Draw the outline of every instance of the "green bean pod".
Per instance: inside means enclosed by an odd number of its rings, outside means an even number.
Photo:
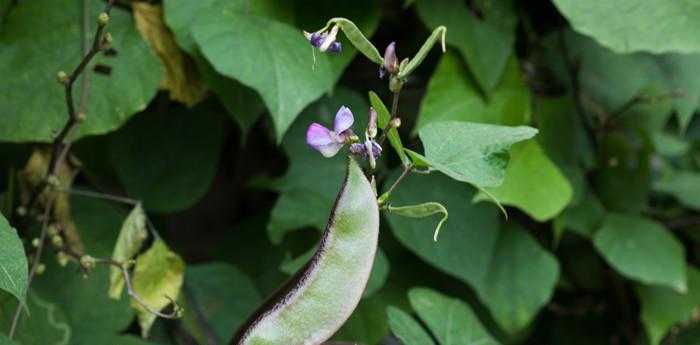
[[[319,344],[330,338],[348,319],[360,301],[370,275],[377,247],[379,227],[379,213],[376,197],[370,184],[363,172],[354,159],[349,158],[346,177],[339,193],[317,250],[309,262],[303,267],[260,308],[238,332],[231,344],[242,345],[273,345]]]

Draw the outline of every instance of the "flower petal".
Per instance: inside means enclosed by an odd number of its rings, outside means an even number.
[[[335,116],[334,123],[334,131],[339,134],[350,128],[354,122],[354,118],[352,113],[350,109],[346,106],[342,106],[338,111]]]
[[[316,146],[313,148],[315,149],[321,153],[324,157],[329,158],[335,156],[340,150],[343,146],[344,144],[340,143],[336,143],[334,142],[326,145]]]
[[[330,143],[334,142],[333,137],[330,130],[322,125],[317,123],[313,123],[307,128],[306,138],[307,144],[313,147],[330,144]]]

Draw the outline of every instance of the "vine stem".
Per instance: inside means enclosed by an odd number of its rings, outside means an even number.
[[[378,141],[378,145],[382,146],[386,138],[388,132],[391,128],[391,123],[393,119],[397,117],[398,109],[398,105],[400,92],[400,88],[399,90],[393,93],[392,105],[391,110],[391,114],[389,122],[387,122],[386,126],[383,128],[382,133]]]
[[[32,208],[39,197],[46,189],[50,177],[56,175],[61,164],[64,160],[70,147],[69,137],[85,115],[85,103],[87,95],[87,78],[83,77],[80,105],[80,112],[76,112],[73,96],[73,87],[75,82],[85,69],[89,63],[102,49],[102,44],[104,29],[107,23],[98,21],[98,25],[90,48],[86,51],[86,41],[88,25],[83,25],[83,35],[81,39],[81,52],[82,58],[78,65],[62,82],[64,86],[68,115],[68,119],[59,133],[53,141],[51,155],[46,173],[43,180],[35,187],[29,200],[28,207]],[[53,203],[53,198],[46,203],[42,223],[42,228],[36,253],[30,269],[27,286],[28,291],[38,266],[45,242],[47,229]],[[23,305],[18,304],[14,314],[10,331],[8,335],[10,339],[14,337]],[[83,0],[83,19],[86,24],[90,20],[86,20],[89,0]],[[115,0],[108,0],[104,8],[103,12],[109,15]]]
[[[28,278],[27,287],[27,291],[36,273],[39,261],[40,262],[47,233],[51,207],[53,206],[53,198],[47,204],[43,214],[40,238],[32,263]],[[9,329],[8,338],[12,340],[16,331],[22,308],[22,304],[20,302],[15,309],[10,330]]]

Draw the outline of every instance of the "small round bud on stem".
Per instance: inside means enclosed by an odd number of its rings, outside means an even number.
[[[57,73],[57,81],[62,84],[64,84],[68,83],[69,79],[69,77],[65,71],[60,71],[58,72]]]
[[[394,93],[395,93],[399,92],[402,88],[403,84],[403,82],[401,79],[394,75],[392,75],[390,79],[389,86],[390,91]]]
[[[47,231],[47,235],[51,237],[56,236],[57,236],[59,232],[57,227],[53,224],[52,224],[48,226]]]
[[[86,270],[90,270],[94,268],[96,263],[96,262],[95,258],[89,255],[83,255],[80,259],[80,264],[82,268]]]
[[[109,15],[105,12],[103,12],[98,15],[98,19],[97,22],[100,26],[104,26],[108,23],[110,19]]]
[[[56,175],[49,175],[48,177],[47,175],[46,181],[47,185],[56,188],[60,186],[60,181]]]
[[[83,123],[86,119],[86,113],[81,111],[76,113],[76,121],[79,123]]]
[[[16,213],[20,216],[25,216],[27,213],[27,208],[23,206],[19,206],[18,208],[17,206]]]
[[[397,128],[401,126],[401,119],[397,117],[395,117],[389,123],[392,128]]]
[[[44,273],[46,269],[46,265],[41,263],[37,265],[35,270],[35,274],[40,275]]]
[[[369,114],[369,119],[367,133],[370,138],[375,138],[377,134],[377,113],[374,109],[374,108],[370,107]]]
[[[38,238],[34,238],[31,243],[32,243],[32,246],[36,248],[39,247],[40,243],[40,239]]]
[[[64,253],[63,252],[59,252],[56,256],[56,258],[60,266],[64,267],[67,265],[69,261],[69,257]]]
[[[51,237],[51,241],[54,246],[58,248],[62,247],[64,243],[62,237],[58,235],[55,235]]]
[[[101,43],[101,49],[103,50],[107,49],[112,46],[111,45],[113,41],[113,39],[112,35],[108,32],[103,35],[103,36],[100,43]]]

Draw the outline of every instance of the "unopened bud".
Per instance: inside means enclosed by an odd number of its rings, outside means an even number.
[[[52,174],[52,175],[47,176],[46,181],[47,184],[52,187],[59,187],[60,185],[60,181],[57,176]]]
[[[64,243],[62,237],[58,235],[56,235],[51,237],[51,241],[54,246],[58,248],[62,247]]]
[[[69,77],[65,71],[61,71],[57,72],[57,81],[62,84],[66,84],[69,80]]]
[[[86,113],[81,111],[76,114],[76,119],[78,123],[81,123],[85,121],[86,119]]]
[[[369,119],[367,132],[369,137],[371,138],[375,138],[377,134],[377,112],[371,107],[370,106],[369,115]]]
[[[391,42],[385,49],[384,58],[384,69],[391,74],[396,74],[399,70],[399,65],[397,56],[395,52],[395,42]]]
[[[99,25],[104,26],[108,23],[110,19],[109,15],[105,12],[103,12],[98,15],[98,19],[97,21]]]
[[[58,229],[55,224],[52,224],[48,226],[47,231],[47,235],[50,237],[57,236],[59,232]]]
[[[56,258],[60,266],[64,267],[67,265],[69,261],[69,257],[64,253],[63,252],[59,252],[56,256]]]
[[[390,76],[389,88],[391,92],[395,93],[399,92],[402,88],[403,84],[403,82],[401,79],[394,75]]]
[[[110,47],[113,41],[113,37],[112,36],[109,32],[104,34],[101,40],[101,47],[102,49],[106,49]]]
[[[83,255],[80,259],[80,264],[84,270],[90,270],[94,268],[96,263],[96,259],[89,255]]]
[[[31,243],[33,247],[37,248],[38,246],[39,248],[40,240],[39,238],[38,238],[34,238]]]
[[[27,213],[27,208],[23,206],[19,206],[18,208],[17,206],[16,213],[20,216],[25,216]]]
[[[401,126],[401,119],[397,117],[395,117],[389,123],[392,128],[397,128]]]
[[[46,265],[41,263],[37,265],[35,270],[35,274],[40,275],[44,273],[46,269]]]

